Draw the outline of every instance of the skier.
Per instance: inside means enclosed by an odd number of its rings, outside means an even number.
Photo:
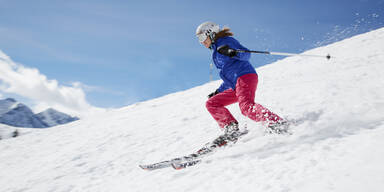
[[[236,140],[236,137],[240,134],[238,122],[225,106],[238,102],[241,110],[242,114],[257,122],[265,122],[270,130],[278,133],[283,132],[288,124],[284,119],[254,101],[258,80],[258,76],[254,68],[249,61],[250,57],[250,53],[242,52],[236,52],[236,50],[249,50],[243,46],[234,38],[232,33],[229,28],[224,28],[220,30],[219,25],[212,22],[204,22],[197,27],[196,34],[200,43],[213,51],[212,55],[213,61],[216,67],[220,72],[220,76],[223,82],[219,88],[212,93],[208,95],[208,99],[206,103],[206,108],[222,129],[224,129],[224,137],[220,137],[225,140]]]
[[[220,76],[223,82],[219,88],[208,96],[208,100],[206,106],[211,115],[218,123],[220,127],[224,130],[224,134],[208,143],[196,152],[188,155],[156,163],[145,165],[140,165],[141,168],[147,170],[154,170],[171,166],[176,169],[181,169],[201,163],[201,158],[215,151],[215,149],[237,141],[240,136],[247,133],[239,130],[238,121],[232,115],[225,106],[238,102],[241,110],[242,114],[257,122],[267,122],[268,132],[283,133],[287,132],[288,122],[266,108],[259,104],[254,102],[256,87],[257,89],[258,77],[256,71],[249,62],[250,56],[250,52],[238,52],[235,50],[249,50],[240,44],[237,40],[232,37],[233,35],[229,28],[220,29],[218,25],[212,22],[203,22],[196,30],[196,34],[200,43],[213,51],[212,57],[215,65],[220,71]]]

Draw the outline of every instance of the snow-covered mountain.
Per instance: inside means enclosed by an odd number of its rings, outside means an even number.
[[[27,106],[23,104],[18,102],[15,99],[9,98],[8,99],[0,100],[0,123],[16,127],[40,128],[45,128],[67,123],[78,120],[78,118],[70,116],[52,109],[47,109],[47,110],[37,114],[34,114],[32,110]]]
[[[63,113],[51,108],[50,108],[46,110],[35,115],[35,116],[41,120],[49,127],[69,123],[74,121],[79,120],[79,118],[70,116],[64,113]]]
[[[5,108],[0,109],[3,113],[0,114],[0,123],[17,127],[24,127],[43,128],[48,126],[43,122],[43,121],[36,117],[32,110],[24,104],[20,103],[13,99],[9,98],[10,99],[0,100],[0,106]]]
[[[16,100],[11,98],[6,98],[8,99],[0,100],[0,115],[1,115],[8,112],[9,111],[14,108],[17,104]]]
[[[360,35],[326,46],[307,51],[306,54],[330,54],[335,57],[330,60],[305,57],[291,57],[257,69],[260,79],[255,99],[273,111],[288,118],[298,120],[298,124],[291,127],[293,134],[289,136],[273,135],[265,135],[263,126],[242,116],[236,104],[229,107],[243,128],[246,124],[250,132],[235,145],[220,151],[208,157],[199,165],[183,170],[164,169],[150,172],[140,169],[137,165],[165,160],[193,152],[207,142],[221,134],[220,130],[205,108],[206,95],[218,87],[221,81],[210,83],[185,91],[172,94],[156,99],[109,111],[65,125],[65,129],[44,129],[0,142],[0,191],[83,191],[168,191],[212,191],[315,192],[335,191],[340,192],[381,192],[384,187],[384,99],[384,28]]]

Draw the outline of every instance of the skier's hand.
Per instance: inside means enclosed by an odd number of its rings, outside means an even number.
[[[219,93],[218,88],[216,91],[209,94],[208,97],[209,98],[210,98],[218,94]]]
[[[219,53],[230,57],[236,56],[237,53],[236,50],[235,50],[231,48],[227,45],[223,45],[219,47],[218,46],[217,50]]]

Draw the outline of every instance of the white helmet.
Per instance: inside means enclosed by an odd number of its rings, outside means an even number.
[[[215,23],[208,21],[199,25],[196,30],[196,35],[198,38],[200,43],[204,42],[207,38],[208,37],[210,37],[212,41],[213,41],[216,34],[217,33],[219,32],[219,25]]]

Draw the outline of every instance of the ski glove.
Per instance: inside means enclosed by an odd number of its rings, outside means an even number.
[[[218,46],[217,50],[220,54],[225,55],[231,57],[237,56],[235,55],[237,54],[236,50],[235,50],[231,48],[227,45],[223,45],[219,47]]]
[[[213,92],[207,96],[209,97],[207,98],[210,98],[218,94],[219,93],[218,89],[214,92]]]

